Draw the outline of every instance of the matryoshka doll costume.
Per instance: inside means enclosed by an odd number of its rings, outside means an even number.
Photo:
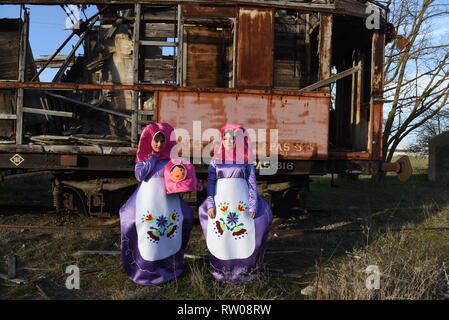
[[[255,278],[263,264],[264,251],[270,225],[272,221],[272,212],[267,202],[258,194],[255,173],[249,140],[247,136],[243,137],[246,130],[240,125],[228,124],[221,129],[222,140],[219,149],[215,154],[209,166],[208,172],[207,198],[199,208],[199,217],[209,252],[211,272],[215,279],[226,282],[234,282],[249,281]],[[234,150],[229,151],[224,149],[223,136],[228,130],[232,130],[235,136]],[[215,218],[211,219],[207,214],[208,208],[216,208]],[[250,217],[249,212],[256,212],[255,219]]]
[[[151,123],[142,132],[136,156],[135,177],[140,183],[136,190],[120,210],[121,234],[121,254],[122,264],[126,272],[135,283],[142,285],[157,285],[172,280],[183,272],[184,252],[191,232],[193,221],[192,211],[178,194],[166,194],[164,175],[165,168],[170,159],[170,151],[176,143],[169,140],[174,129],[167,123]],[[159,131],[165,136],[165,147],[157,155],[152,148],[151,143]]]

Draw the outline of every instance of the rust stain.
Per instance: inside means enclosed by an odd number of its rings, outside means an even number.
[[[242,93],[238,94],[240,99],[236,100],[237,94],[228,93],[192,92],[182,92],[173,91],[169,92],[160,92],[157,104],[158,121],[171,123],[174,127],[186,129],[193,135],[193,121],[201,121],[201,131],[210,128],[220,129],[225,123],[237,123],[254,130],[266,129],[269,137],[268,129],[278,129],[279,142],[283,145],[291,145],[286,149],[278,150],[279,154],[288,159],[327,159],[328,147],[328,118],[329,100],[327,96],[317,97],[308,97],[304,95],[293,96],[286,100],[283,96],[264,94],[255,95]],[[187,106],[190,112],[183,112],[183,117],[179,116],[181,107],[176,103],[181,95],[183,99],[183,104]],[[294,143],[303,143],[313,144],[313,148],[294,148]],[[307,103],[311,106],[306,110],[303,106]]]
[[[249,8],[240,8],[239,13],[237,44],[237,77],[236,82],[238,87],[271,87],[273,83],[273,62],[274,40],[274,22],[273,9]]]
[[[193,4],[183,4],[182,7],[184,17],[211,18],[228,18],[226,17],[232,18],[236,17],[237,13],[237,9],[235,6],[229,7],[220,7],[204,6]]]

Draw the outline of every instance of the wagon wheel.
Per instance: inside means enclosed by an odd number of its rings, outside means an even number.
[[[60,190],[54,192],[54,199],[57,212],[58,211],[63,211],[72,212],[77,214],[81,217],[90,217],[87,208],[87,200],[84,195],[82,191],[72,187],[64,185],[56,187]]]

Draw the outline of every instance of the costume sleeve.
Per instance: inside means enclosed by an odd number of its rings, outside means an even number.
[[[249,191],[249,212],[253,212],[257,213],[257,199],[258,193],[256,179],[255,169],[253,164],[248,164],[247,167],[247,180]]]
[[[137,162],[135,166],[135,175],[136,179],[140,182],[146,179],[150,174],[156,165],[157,161],[157,157],[153,155],[148,158],[148,160],[140,162]]]
[[[215,203],[214,198],[216,190],[216,164],[214,160],[212,160],[208,168],[208,174],[207,195],[207,200],[206,198],[207,204],[207,209],[214,208],[215,208]]]

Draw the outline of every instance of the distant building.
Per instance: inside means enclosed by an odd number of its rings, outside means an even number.
[[[449,183],[449,130],[443,133],[435,136],[430,139],[429,146],[429,171],[428,169],[429,180],[432,181],[444,183]]]

